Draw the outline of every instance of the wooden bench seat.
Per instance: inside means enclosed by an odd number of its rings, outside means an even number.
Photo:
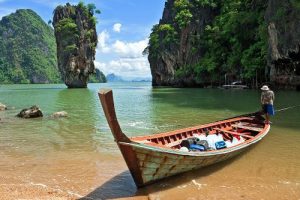
[[[233,124],[232,127],[237,128],[249,130],[259,132],[264,128],[254,127],[248,126],[241,124]]]
[[[213,128],[214,130],[224,132],[232,135],[236,135],[244,137],[250,139],[254,138],[254,136],[251,136],[236,132],[225,130],[226,129]]]

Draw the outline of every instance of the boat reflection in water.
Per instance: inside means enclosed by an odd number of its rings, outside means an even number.
[[[250,88],[246,85],[242,84],[242,83],[241,81],[238,81],[234,82],[230,83],[232,84],[226,85],[222,85],[221,89],[222,88],[223,89],[248,89]]]

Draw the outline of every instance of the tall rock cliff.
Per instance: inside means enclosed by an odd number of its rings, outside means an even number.
[[[281,87],[287,88],[296,87],[300,90],[300,53],[299,49],[300,45],[300,2],[291,0],[269,0],[267,9],[266,14],[266,20],[268,24],[269,42],[269,49],[268,64],[270,68],[270,81]]]
[[[53,29],[42,20],[43,19],[30,9],[21,9],[7,16],[4,16],[0,22],[0,83],[57,83],[61,81],[57,66],[55,39]]]
[[[150,38],[150,43],[147,50],[149,54],[148,59],[150,63],[152,76],[152,82],[153,86],[166,86],[170,85],[177,86],[193,86],[196,84],[194,74],[192,73],[184,73],[183,71],[199,61],[203,55],[203,51],[198,43],[202,36],[206,25],[210,24],[218,12],[219,11],[212,6],[194,3],[192,7],[188,8],[188,3],[184,3],[184,1],[172,0],[168,0],[165,4],[165,8],[163,14],[163,16],[158,25],[154,25]]]
[[[253,87],[258,87],[265,82],[281,87],[300,87],[299,69],[300,11],[300,3],[295,0],[256,0],[234,1],[199,0],[168,0],[165,4],[163,15],[159,23],[153,27],[148,46],[146,50],[150,64],[152,76],[152,84],[160,86],[165,85],[170,86],[191,87],[195,86],[199,87],[211,85],[220,85],[239,80],[244,82]]]
[[[59,6],[54,10],[53,25],[55,30],[55,34],[57,46],[58,67],[65,83],[70,88],[83,88],[87,87],[89,75],[95,72],[94,60],[95,58],[95,49],[97,44],[96,23],[96,19],[94,16],[94,6],[85,6],[81,1],[77,6],[71,5],[68,3],[64,6]]]

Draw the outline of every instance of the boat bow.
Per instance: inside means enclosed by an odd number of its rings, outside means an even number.
[[[113,94],[112,90],[108,89],[103,89],[99,91],[98,95],[100,99],[104,112],[106,118],[113,135],[118,146],[133,178],[137,186],[139,187],[144,185],[144,181],[141,175],[142,174],[140,169],[138,165],[138,160],[136,155],[132,148],[128,146],[121,145],[122,142],[130,144],[132,142],[122,131],[118,122],[115,110],[113,99]]]
[[[131,142],[131,141],[122,131],[118,122],[117,117],[115,111],[114,103],[113,98],[113,94],[112,90],[108,89],[103,89],[99,91],[98,95],[100,99],[106,118],[114,137],[116,142]]]

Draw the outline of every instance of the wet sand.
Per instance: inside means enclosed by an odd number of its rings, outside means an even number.
[[[46,187],[45,185],[41,184],[27,183],[23,183],[18,180],[7,179],[7,178],[1,176],[0,179],[1,184],[0,189],[0,199],[6,200],[25,199],[40,199],[44,200],[49,199],[56,200],[73,199],[77,199],[74,195],[68,194],[66,192],[52,188]]]
[[[0,199],[112,199],[128,199],[141,200],[145,199],[162,200],[177,200],[184,199],[188,200],[221,199],[271,199],[276,199],[280,200],[289,199],[300,199],[300,179],[299,168],[295,169],[296,165],[300,166],[299,161],[286,164],[285,168],[281,167],[284,162],[272,157],[272,150],[259,154],[269,142],[265,140],[263,144],[259,144],[250,150],[239,156],[225,162],[198,170],[175,176],[151,185],[137,190],[133,181],[120,154],[113,155],[106,157],[93,156],[85,161],[78,162],[74,159],[54,162],[44,173],[41,173],[43,167],[38,167],[32,171],[31,176],[27,175],[28,182],[23,182],[26,178],[22,172],[18,170],[13,171],[9,174],[1,172],[0,177]],[[42,174],[46,177],[36,177]],[[92,164],[87,163],[91,158]],[[46,180],[47,177],[53,177],[49,180]],[[65,176],[57,176],[62,173]],[[77,166],[76,169],[71,166]]]

